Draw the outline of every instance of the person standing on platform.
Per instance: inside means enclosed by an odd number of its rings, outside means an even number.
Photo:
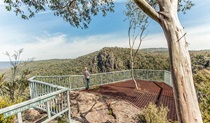
[[[86,81],[86,90],[90,89],[89,88],[90,82],[90,75],[87,69],[87,68],[86,66],[84,70],[84,74]]]

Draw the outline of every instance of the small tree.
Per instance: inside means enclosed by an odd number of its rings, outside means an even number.
[[[127,18],[129,21],[128,35],[130,51],[130,55],[131,73],[131,78],[132,80],[135,84],[136,89],[139,90],[139,88],[137,83],[134,77],[134,71],[135,59],[139,50],[143,40],[146,36],[146,33],[144,36],[144,33],[148,25],[148,17],[141,11],[131,11],[134,9],[139,10],[134,2],[128,3],[130,4],[126,4],[127,11],[124,12],[127,17]],[[137,49],[135,51],[134,45],[135,47],[136,41],[138,36],[139,36],[139,40]],[[140,23],[139,24],[139,19],[142,22]]]
[[[4,94],[5,95],[9,95],[10,100],[15,103],[16,95],[21,95],[27,86],[28,85],[27,80],[27,74],[28,76],[30,72],[29,70],[25,70],[21,72],[19,71],[18,66],[22,61],[20,60],[20,56],[23,51],[23,49],[18,50],[20,51],[14,51],[16,52],[12,55],[11,55],[7,52],[4,54],[7,55],[10,61],[10,63],[12,67],[11,66],[11,71],[10,75],[6,76],[9,78],[5,80],[6,81],[2,83],[2,88],[1,86],[2,91]]]

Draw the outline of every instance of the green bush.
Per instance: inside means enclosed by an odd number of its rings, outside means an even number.
[[[198,98],[199,104],[199,105],[201,112],[203,120],[204,123],[209,123],[210,121],[210,70],[204,69],[205,70],[201,70],[194,75],[195,86]]]
[[[140,123],[167,123],[171,122],[167,119],[167,113],[168,115],[169,109],[166,107],[162,106],[158,107],[154,104],[150,103],[149,105],[142,110],[141,111],[139,115],[137,117],[137,122]]]
[[[7,107],[11,105],[13,104],[8,100],[5,98],[3,100],[1,96],[0,99],[0,109],[3,108]],[[14,117],[15,116],[9,116],[11,117],[4,118],[3,114],[0,114],[0,123],[11,123],[13,121]]]

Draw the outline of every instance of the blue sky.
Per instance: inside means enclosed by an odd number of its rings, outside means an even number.
[[[116,46],[121,47],[129,47],[128,42],[127,29],[128,31],[128,23],[124,22],[125,16],[123,15],[123,11],[125,8],[125,0],[116,0],[115,9],[115,13],[108,13],[107,17],[102,17],[102,15],[98,15],[93,17],[88,29],[84,30],[75,28],[71,26],[61,18],[53,15],[53,12],[48,11],[39,13],[33,18],[29,20],[24,20],[17,16],[12,12],[8,12],[4,9],[4,5],[1,0],[0,2],[0,61],[8,61],[8,57],[3,54],[7,51],[11,54],[20,49],[23,48],[24,50],[21,57],[24,60],[34,57],[35,60],[52,59],[57,58],[61,59],[70,58],[74,58],[99,50],[104,47],[112,47]],[[188,44],[190,42],[189,49],[192,50],[199,50],[210,49],[210,6],[210,0],[192,0],[196,5],[189,11],[184,15],[180,13],[179,16],[181,22],[185,29]],[[148,29],[148,36],[144,40],[142,44],[141,48],[167,47],[166,41],[164,35],[160,26],[155,22],[151,20],[150,25]]]

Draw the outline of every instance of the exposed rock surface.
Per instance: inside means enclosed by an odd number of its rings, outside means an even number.
[[[115,100],[108,97],[90,93],[84,92],[72,92],[71,95],[71,110],[73,119],[75,122],[76,123],[136,123],[135,118],[138,113],[139,113],[139,109],[131,104],[127,102],[120,100]]]
[[[75,122],[73,123],[136,123],[136,118],[135,118],[140,111],[138,108],[129,103],[125,101],[113,99],[106,96],[85,92],[81,92],[75,91],[76,92],[71,92],[70,96],[71,98],[71,114],[72,118]],[[23,122],[26,123],[38,123],[42,122],[46,117],[47,119],[47,114],[44,112],[38,111],[34,109],[30,109],[23,112]],[[49,123],[57,123],[57,120],[54,120]],[[17,118],[15,118],[14,123],[17,123]]]

